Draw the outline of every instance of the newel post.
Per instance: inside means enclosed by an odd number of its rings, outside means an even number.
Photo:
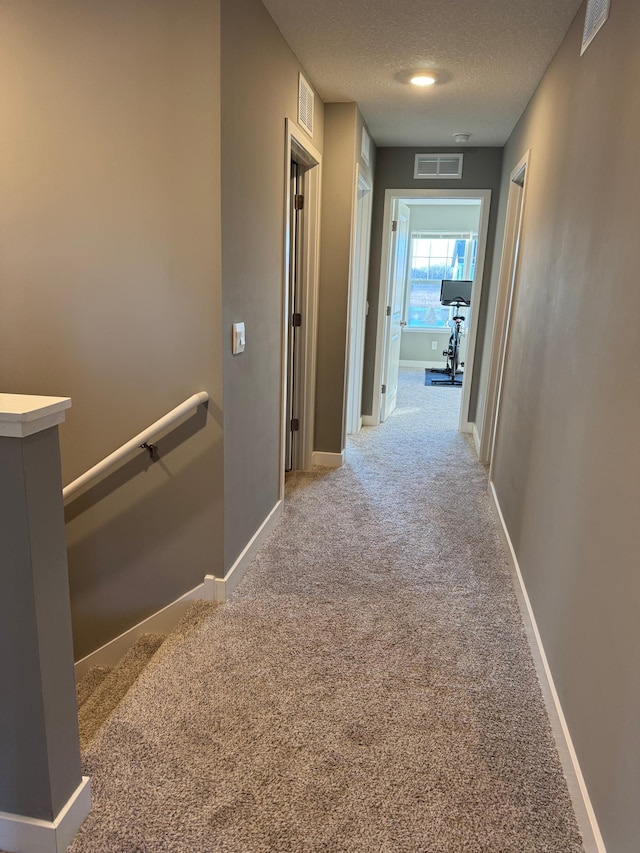
[[[89,780],[82,777],[78,733],[58,431],[71,399],[0,394],[0,850],[35,853],[62,853],[90,810]]]

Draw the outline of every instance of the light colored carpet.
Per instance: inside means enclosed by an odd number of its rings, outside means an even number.
[[[422,370],[402,374],[398,410],[378,429],[367,429],[350,443],[344,469],[294,475],[289,481],[285,515],[230,602],[197,618],[189,631],[168,638],[85,753],[85,769],[92,777],[94,809],[70,850],[74,853],[179,853],[321,851],[458,853],[465,850],[504,853],[577,853],[582,847],[486,493],[486,476],[467,440],[456,432],[459,391],[424,386]]]
[[[112,667],[95,666],[91,668],[78,683],[76,691],[78,708],[81,708],[83,704],[87,701],[108,675],[112,672]]]
[[[88,681],[94,683],[86,688],[90,693],[79,706],[78,720],[81,749],[86,749],[90,741],[109,717],[134,683],[164,640],[164,636],[157,634],[145,634],[138,639],[116,666],[106,671],[100,681],[100,672],[88,674]],[[78,694],[84,682],[79,685]]]

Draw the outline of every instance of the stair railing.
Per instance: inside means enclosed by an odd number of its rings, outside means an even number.
[[[210,400],[207,392],[202,391],[193,395],[130,440],[114,451],[64,488],[62,493],[65,504],[102,477],[109,471],[117,466],[135,451],[142,449],[148,451],[152,459],[156,458],[156,449],[152,442],[184,417],[196,411],[199,406]]]

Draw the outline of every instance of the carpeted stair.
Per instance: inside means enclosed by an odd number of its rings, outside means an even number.
[[[86,673],[78,683],[76,691],[78,708],[80,709],[91,696],[113,669],[113,667],[96,666],[87,671]]]
[[[117,665],[112,668],[97,667],[89,671],[78,687],[78,697],[79,711],[78,715],[81,749],[85,749],[96,733],[117,707],[165,639],[164,635],[156,634],[145,634],[138,639]]]
[[[98,732],[113,715],[125,697],[134,686],[160,648],[167,639],[166,635],[150,633],[141,636],[114,667],[92,667],[77,684],[78,717],[81,748],[84,755]],[[169,646],[181,641],[215,606],[209,602],[196,601],[190,607],[171,633]]]

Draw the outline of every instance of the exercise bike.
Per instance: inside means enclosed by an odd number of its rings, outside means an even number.
[[[465,317],[457,313],[452,319],[450,336],[447,350],[442,351],[447,360],[442,373],[447,374],[448,378],[441,380],[431,380],[431,385],[462,385],[462,379],[455,378],[459,367],[464,367],[464,362],[460,362],[460,353]],[[442,280],[441,285],[441,305],[452,306],[459,310],[461,306],[470,307],[472,281]]]
[[[443,371],[450,378],[441,380],[431,380],[431,385],[440,385],[444,384],[457,385],[462,386],[462,379],[457,379],[456,375],[459,367],[464,367],[464,362],[460,362],[460,352],[462,340],[463,328],[465,317],[461,315],[457,315],[452,318],[451,332],[447,350],[444,350],[442,354],[447,358],[446,366]]]

